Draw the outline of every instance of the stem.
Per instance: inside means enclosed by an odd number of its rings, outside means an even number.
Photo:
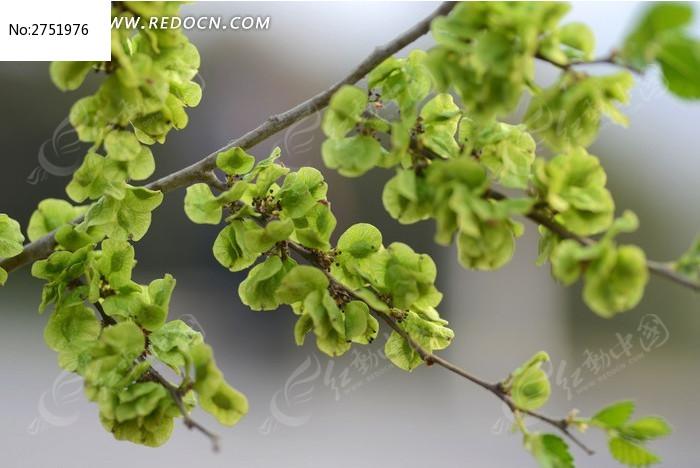
[[[567,63],[561,63],[546,57],[538,53],[534,57],[548,63],[565,71],[570,71],[573,67],[583,65],[598,65],[602,64],[613,65],[624,68],[638,75],[642,75],[643,71],[628,64],[623,63],[616,59],[616,53],[614,52],[608,56],[586,61],[587,60],[574,61]]]
[[[206,173],[212,171],[216,166],[217,153],[236,147],[247,150],[300,120],[324,109],[328,104],[333,94],[343,85],[356,83],[379,64],[428,32],[433,19],[448,14],[455,6],[456,2],[444,2],[431,14],[403,33],[384,45],[377,48],[345,77],[329,88],[304,102],[286,111],[268,118],[266,122],[244,135],[231,141],[225,146],[215,151],[196,163],[148,184],[146,188],[167,193],[186,185],[201,181],[207,177]],[[26,245],[22,253],[14,257],[0,260],[0,267],[5,269],[8,273],[34,261],[48,257],[53,251],[56,245],[54,237],[56,231],[53,231]],[[71,221],[70,224],[79,224],[85,218],[81,216]]]
[[[490,383],[425,349],[418,343],[404,330],[398,324],[392,317],[374,308],[365,302],[374,315],[383,321],[402,337],[418,354],[427,366],[438,365],[457,375],[462,377],[492,393],[506,404],[513,413],[518,412],[529,415],[554,427],[582,449],[588,455],[595,453],[568,430],[570,423],[568,418],[558,419],[533,411],[523,409],[517,406],[503,389],[500,383]],[[311,249],[290,240],[287,242],[290,249],[294,251],[310,264],[324,272],[328,278],[332,288],[343,292],[350,298],[364,302],[354,291],[338,281],[319,263],[318,258]]]
[[[161,374],[157,370],[151,366],[144,375],[160,384],[168,390],[169,394],[181,413],[185,424],[190,429],[197,429],[205,435],[211,440],[213,451],[218,453],[219,449],[219,436],[198,423],[190,417],[188,412],[184,405],[183,396],[179,388],[174,385],[170,382]],[[117,324],[113,317],[109,316],[99,302],[93,304],[93,305],[102,318],[103,323],[107,326],[111,326]]]
[[[169,392],[173,400],[176,404],[182,415],[185,424],[188,429],[196,429],[201,432],[211,440],[212,444],[212,448],[214,452],[219,452],[219,436],[215,433],[209,430],[191,418],[184,405],[183,400],[183,396],[179,388],[174,385],[166,379],[157,371],[152,366],[147,372],[153,379],[165,387]]]
[[[595,245],[596,241],[594,239],[573,233],[557,222],[548,215],[536,209],[534,209],[525,215],[529,219],[543,226],[563,238],[572,239],[585,246]],[[647,260],[646,265],[649,271],[656,275],[686,287],[697,292],[700,292],[700,283],[679,274],[673,268],[673,263],[669,262],[660,262],[651,260]],[[501,193],[493,190],[488,190],[487,196],[495,200],[505,200],[507,197]]]
[[[548,214],[542,211],[536,207],[529,212],[525,216],[532,221],[543,226],[563,238],[572,239],[585,246],[590,246],[596,244],[595,240],[589,237],[578,235],[570,231],[556,221]],[[674,270],[672,262],[662,262],[651,260],[646,260],[647,269],[652,273],[656,275],[681,285],[697,292],[700,292],[700,282],[695,281],[680,274]],[[496,200],[503,200],[507,198],[504,194],[489,188],[486,193],[486,197]],[[442,158],[426,148],[419,148],[421,155],[430,160]]]

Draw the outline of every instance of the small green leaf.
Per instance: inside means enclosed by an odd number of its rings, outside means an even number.
[[[37,210],[31,216],[27,230],[28,238],[32,242],[60,227],[66,224],[85,212],[86,207],[75,207],[65,200],[55,199],[45,199],[39,203]]]
[[[655,3],[650,6],[632,31],[625,40],[624,45],[619,55],[623,60],[638,68],[643,68],[654,61],[657,55],[663,46],[666,37],[675,35],[691,22],[693,13],[692,8],[688,5],[668,2],[670,3]]]
[[[585,24],[578,22],[573,22],[562,26],[559,30],[559,38],[562,44],[583,52],[582,59],[587,60],[592,60],[595,48],[595,37],[591,29]]]
[[[10,258],[20,254],[23,250],[24,235],[22,235],[19,223],[8,216],[4,214],[0,214],[0,258]]]
[[[191,353],[196,375],[194,385],[194,389],[197,393],[202,409],[214,415],[220,423],[227,425],[235,425],[248,411],[248,402],[245,396],[228,385],[224,380],[221,372],[215,364],[211,347],[203,342],[194,346]]]
[[[567,445],[561,438],[553,434],[535,434],[526,438],[527,442],[530,446],[530,450],[541,468],[574,468],[574,459],[571,454]]]
[[[382,249],[382,236],[380,231],[371,224],[359,223],[348,228],[339,238],[337,244],[337,250],[356,259],[363,259]]]
[[[684,253],[674,265],[674,269],[684,276],[694,280],[697,280],[700,275],[700,235],[694,241],[690,248]]]
[[[238,175],[245,174],[251,171],[255,163],[255,159],[253,156],[249,155],[242,149],[238,147],[235,147],[223,152],[220,152],[217,156],[216,162],[217,166],[228,174],[233,175]]]
[[[453,331],[443,325],[447,323],[441,320],[437,322],[421,316],[410,310],[399,326],[424,349],[430,352],[446,348],[450,343],[454,335]],[[385,354],[397,367],[410,371],[417,367],[423,362],[420,356],[403,337],[393,330],[385,346]]]
[[[191,360],[190,355],[190,351],[192,347],[202,342],[202,334],[194,330],[181,320],[174,320],[167,323],[149,335],[149,339],[152,345],[152,349],[156,357],[180,374],[179,367],[183,367]]]
[[[136,263],[134,256],[134,249],[128,242],[111,239],[107,239],[102,244],[102,255],[97,264],[97,269],[108,281],[112,288],[118,289],[130,283],[132,270]]]
[[[658,456],[641,445],[618,436],[614,436],[609,438],[609,448],[613,457],[621,463],[630,466],[647,466],[661,461]]]
[[[290,258],[282,260],[277,255],[272,255],[263,262],[257,265],[250,270],[247,278],[239,285],[238,292],[242,302],[254,310],[273,310],[278,308],[280,303],[276,294],[282,280],[287,273],[296,266],[296,262]]]
[[[593,423],[604,428],[615,428],[624,425],[630,418],[635,409],[635,405],[633,401],[622,401],[610,405],[604,408],[594,415],[591,419]]]
[[[85,78],[96,62],[82,61],[55,61],[51,63],[49,70],[51,79],[56,87],[63,91],[67,91],[74,90],[81,86]]]
[[[220,223],[223,213],[221,205],[216,202],[216,198],[211,191],[209,187],[206,183],[198,183],[188,187],[186,191],[185,202],[184,206],[185,212],[190,220],[195,223],[204,224],[211,224],[215,225]]]
[[[512,381],[508,382],[505,386],[510,392],[513,402],[520,408],[531,411],[539,408],[547,402],[551,393],[551,387],[547,374],[540,368],[542,363],[549,361],[549,357],[546,352],[540,351],[522,365],[517,368],[511,375]]]
[[[666,38],[661,46],[661,50],[657,52],[656,58],[662,70],[666,85],[671,92],[684,99],[700,99],[700,40],[677,35]]]
[[[48,346],[53,350],[60,353],[72,345],[91,342],[97,339],[100,334],[101,328],[100,323],[90,309],[81,304],[70,307],[65,307],[55,310],[51,315],[44,331],[44,338]]]
[[[120,130],[115,130],[108,133],[105,138],[103,144],[108,158],[118,161],[131,161],[138,157],[141,151],[141,144],[132,132]]]
[[[353,340],[358,337],[364,335],[367,329],[369,320],[369,308],[363,301],[351,301],[346,304],[343,311],[345,316],[345,335],[348,340]]]
[[[339,356],[349,349],[351,345],[346,337],[345,332],[344,317],[338,308],[335,302],[327,290],[314,289],[304,298],[301,310],[304,315],[309,315],[313,322],[313,329],[316,336],[317,345],[320,350],[332,357]]]
[[[640,441],[645,441],[668,436],[672,433],[673,429],[663,418],[655,416],[649,416],[640,418],[624,426],[621,430],[625,437]]]
[[[240,271],[252,265],[259,256],[261,252],[250,249],[246,241],[246,235],[249,230],[263,230],[248,218],[243,220],[234,220],[220,232],[215,241],[213,247],[213,252],[216,259],[225,267],[233,271]]]
[[[322,128],[325,134],[331,138],[343,138],[360,121],[361,115],[367,104],[368,99],[366,93],[360,89],[356,87],[348,85],[344,85],[332,96],[327,110],[323,117]]]
[[[360,135],[351,137],[338,139],[329,139],[324,142],[321,149],[323,160],[326,166],[331,169],[337,169],[340,174],[347,177],[357,177],[362,175],[379,164],[387,153],[386,151],[377,140],[368,136]]]
[[[107,195],[102,198],[87,211],[84,222],[79,227],[83,230],[93,226],[100,226],[108,237],[119,240],[139,240],[147,233],[151,220],[151,212],[161,204],[163,197],[162,192],[149,190],[143,187],[132,187],[127,185],[123,201]]]
[[[329,281],[325,274],[316,268],[304,265],[300,265],[293,268],[284,276],[276,292],[277,300],[286,304],[291,304],[305,299],[307,295],[314,291],[327,289],[329,285]]]

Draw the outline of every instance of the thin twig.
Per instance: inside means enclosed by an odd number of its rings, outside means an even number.
[[[578,235],[568,230],[547,214],[537,209],[534,209],[525,215],[529,219],[543,226],[563,238],[572,239],[585,246],[595,245],[596,241],[589,237]],[[664,278],[700,293],[700,283],[697,282],[680,274],[674,270],[672,262],[660,262],[652,260],[646,260],[646,266],[650,272],[660,277]],[[487,193],[487,197],[497,200],[502,200],[508,198],[499,192],[490,189]]]
[[[219,436],[194,420],[190,417],[188,412],[183,403],[183,396],[179,388],[174,385],[166,379],[157,371],[151,366],[147,372],[159,383],[165,387],[169,392],[173,400],[182,414],[184,422],[187,428],[192,429],[197,429],[209,438],[212,443],[212,448],[214,452],[219,452]]]
[[[616,53],[614,52],[608,56],[589,60],[578,60],[566,63],[561,63],[551,59],[539,53],[535,55],[535,58],[550,64],[565,71],[571,70],[573,67],[585,65],[611,65],[624,68],[638,75],[642,75],[643,71],[629,64],[617,60]]]
[[[579,235],[570,231],[553,219],[550,215],[536,207],[524,215],[532,221],[543,226],[563,238],[572,239],[585,246],[590,246],[596,244],[596,240],[589,237]],[[647,269],[654,274],[688,288],[697,292],[700,291],[700,282],[695,281],[680,274],[674,270],[672,262],[662,262],[651,260],[646,260]],[[486,197],[496,200],[503,200],[507,198],[505,195],[495,190],[489,189],[486,193]],[[441,157],[424,147],[416,150],[420,150],[420,154],[427,159],[441,159]]]
[[[202,181],[206,173],[215,168],[218,153],[236,147],[247,150],[304,118],[322,110],[327,106],[333,94],[343,85],[356,83],[382,62],[428,32],[433,19],[448,14],[455,5],[455,2],[444,2],[431,14],[403,33],[384,45],[377,48],[345,77],[329,88],[304,102],[282,113],[269,117],[267,121],[248,133],[230,142],[225,146],[213,152],[198,162],[146,185],[150,190],[159,190],[165,194],[183,186]],[[53,251],[56,245],[54,237],[56,231],[52,231],[38,239],[25,245],[22,253],[17,256],[0,260],[0,267],[10,272],[34,261],[48,257]],[[79,224],[85,218],[81,216],[71,221],[70,224]]]
[[[316,255],[307,247],[292,241],[288,241],[288,246],[310,264],[324,271],[330,282],[333,289],[341,291],[352,299],[365,302],[371,311],[401,336],[418,354],[427,366],[438,365],[457,375],[462,377],[494,394],[507,405],[512,412],[520,412],[531,416],[553,426],[583,450],[588,455],[595,453],[568,430],[570,423],[567,418],[557,419],[543,414],[518,407],[504,390],[500,383],[490,383],[425,349],[418,343],[404,330],[398,324],[393,318],[369,305],[351,289],[339,282],[320,264]]]
[[[146,371],[144,375],[160,384],[168,390],[169,394],[181,413],[185,424],[188,429],[197,429],[205,435],[211,440],[213,451],[218,453],[219,449],[219,436],[191,418],[187,410],[184,405],[183,396],[179,388],[174,385],[170,382],[151,365]],[[117,324],[116,320],[107,314],[100,303],[96,301],[93,305],[100,315],[106,326],[112,326]],[[139,360],[143,360],[142,356]]]

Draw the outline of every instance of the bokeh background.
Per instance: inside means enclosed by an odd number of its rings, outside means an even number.
[[[154,214],[151,232],[137,245],[136,281],[147,282],[169,271],[179,280],[170,312],[204,331],[228,380],[250,398],[251,412],[233,429],[220,426],[200,410],[194,416],[222,435],[222,453],[212,454],[207,439],[178,423],[172,441],[156,450],[116,441],[98,423],[96,407],[83,398],[80,380],[60,372],[54,353],[45,346],[42,334],[47,317],[36,313],[41,283],[29,275],[29,267],[15,273],[0,291],[0,446],[5,466],[40,467],[261,466],[313,467],[332,466],[425,466],[528,467],[536,464],[520,446],[520,437],[508,433],[508,413],[490,394],[438,368],[419,368],[410,375],[393,367],[380,354],[383,339],[360,354],[349,353],[333,361],[318,352],[312,338],[301,349],[293,344],[294,315],[287,309],[264,313],[248,311],[238,300],[237,287],[244,276],[223,270],[210,253],[217,229],[190,224],[182,209],[184,189],[170,194]],[[489,380],[497,381],[534,352],[545,348],[553,358],[553,397],[546,411],[559,416],[574,406],[587,415],[609,402],[625,397],[635,398],[640,414],[662,414],[676,427],[674,436],[653,445],[669,467],[697,467],[700,370],[700,310],[697,296],[660,278],[652,278],[642,303],[634,310],[608,321],[597,317],[581,303],[579,287],[565,289],[552,281],[547,267],[535,267],[537,228],[529,223],[512,262],[496,273],[465,272],[456,262],[456,249],[435,246],[432,222],[402,227],[388,217],[379,203],[383,183],[392,173],[379,169],[360,179],[345,179],[322,167],[318,116],[313,116],[250,151],[262,158],[277,144],[282,148],[286,165],[314,165],[326,175],[339,232],[360,220],[380,226],[387,242],[404,241],[436,258],[440,289],[446,294],[440,309],[458,335],[443,355]],[[272,17],[269,31],[202,31],[189,34],[203,56],[199,79],[205,94],[200,106],[189,111],[190,125],[154,149],[158,177],[190,164],[265,120],[328,87],[379,45],[416,23],[438,5],[432,3],[266,3],[203,2],[183,7],[183,14],[232,16],[239,13]],[[656,72],[637,79],[629,107],[630,129],[607,125],[590,151],[602,158],[619,211],[627,207],[640,215],[641,229],[624,240],[640,244],[652,259],[670,260],[686,249],[700,227],[697,180],[700,173],[700,104],[680,101],[664,91]],[[65,95],[51,86],[47,63],[4,63],[0,65],[0,197],[2,210],[25,225],[39,200],[50,197],[66,198],[62,189],[83,153],[65,119],[72,102],[93,91],[99,80],[93,76],[82,89]],[[575,2],[567,20],[585,21],[596,31],[599,56],[616,46],[643,4]],[[607,455],[603,435],[593,432],[585,437],[599,453],[589,458],[575,446],[571,449],[582,467],[619,466]],[[642,351],[640,321],[654,319],[664,327],[664,336],[647,352]],[[546,84],[555,78],[558,70],[539,64],[538,81]],[[629,355],[621,354],[618,337],[631,336]],[[429,48],[432,39],[425,37],[413,46]],[[593,74],[611,71],[601,66],[589,69]],[[547,430],[539,423],[532,430]]]

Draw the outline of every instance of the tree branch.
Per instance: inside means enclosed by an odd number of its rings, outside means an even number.
[[[570,231],[546,214],[539,210],[534,209],[525,215],[529,219],[543,226],[563,238],[572,239],[585,246],[595,245],[596,241],[591,238],[575,234]],[[651,273],[679,284],[700,293],[700,283],[696,282],[689,278],[682,276],[673,269],[673,263],[667,262],[661,262],[650,260],[646,260],[646,266]],[[508,198],[500,192],[492,190],[488,190],[487,196],[495,200],[502,200]]]
[[[332,288],[343,292],[350,298],[364,302],[375,315],[400,335],[418,354],[427,366],[438,365],[457,375],[462,377],[492,393],[505,403],[513,413],[521,413],[529,415],[554,427],[561,432],[589,455],[595,453],[569,431],[570,422],[568,418],[557,419],[537,412],[519,408],[505,391],[500,383],[490,383],[425,349],[419,344],[388,315],[374,308],[357,295],[354,291],[338,281],[319,263],[318,258],[311,249],[292,241],[287,241],[289,248],[297,253],[305,260],[325,273],[328,278]]]
[[[147,188],[168,193],[180,187],[201,181],[206,181],[206,174],[215,168],[217,154],[237,146],[245,150],[249,149],[300,120],[324,109],[332,96],[343,85],[356,83],[379,64],[428,32],[433,18],[448,14],[456,4],[455,2],[444,2],[431,14],[403,33],[384,45],[377,48],[345,77],[329,88],[304,102],[284,112],[273,116],[253,130],[230,142],[225,146],[213,152],[198,162],[146,185]],[[0,260],[0,267],[4,268],[8,273],[34,261],[48,257],[56,246],[54,230],[33,242],[25,245],[23,252],[17,256]],[[71,221],[71,225],[80,223],[85,218],[81,216]]]

